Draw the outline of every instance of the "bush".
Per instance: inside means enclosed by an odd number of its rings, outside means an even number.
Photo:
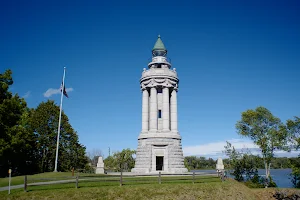
[[[250,179],[245,182],[245,185],[250,188],[262,188],[266,187],[264,185],[264,178],[258,175],[258,172],[256,171],[255,175]]]
[[[269,182],[268,187],[277,187],[277,185],[273,180],[271,176],[269,178],[268,184]]]
[[[264,185],[259,183],[256,183],[251,180],[247,181],[244,183],[247,187],[252,188],[264,188]]]
[[[265,186],[266,181],[265,178],[264,178],[260,176],[256,173],[252,178],[247,180],[246,182],[245,180],[245,185],[250,188],[264,188]],[[268,187],[277,187],[277,185],[273,180],[271,176],[270,175],[268,182]]]
[[[281,190],[283,191],[276,191],[274,195],[273,196],[275,199],[280,200],[296,200],[300,199],[300,192],[298,191],[293,192],[291,193],[285,190]]]
[[[299,159],[300,161],[299,157],[296,161],[295,160],[292,166],[292,173],[290,174],[291,178],[291,181],[294,187],[296,188],[300,188],[300,166]],[[297,160],[297,164],[296,162]]]

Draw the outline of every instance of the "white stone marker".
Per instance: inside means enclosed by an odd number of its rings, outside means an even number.
[[[216,170],[219,172],[223,171],[224,169],[223,161],[222,158],[218,158],[216,166]]]
[[[96,171],[95,173],[98,174],[104,174],[104,165],[103,158],[100,156],[98,159],[98,161]]]

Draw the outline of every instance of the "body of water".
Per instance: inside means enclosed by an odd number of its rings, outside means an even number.
[[[271,169],[270,172],[271,175],[275,183],[276,183],[279,188],[293,188],[293,185],[291,181],[290,174],[293,171],[290,169]],[[191,172],[196,171],[194,172],[210,173],[216,173],[216,170],[191,170]],[[265,176],[265,169],[259,169],[258,171],[259,175]]]

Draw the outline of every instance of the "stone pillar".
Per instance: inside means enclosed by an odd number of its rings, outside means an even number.
[[[98,174],[104,174],[104,165],[103,158],[100,156],[98,159],[98,161],[96,171],[95,173]]]
[[[154,88],[151,88],[150,93],[150,131],[157,131],[157,120],[158,116],[157,103],[157,92],[156,88],[152,87]]]
[[[171,130],[172,132],[176,132],[178,131],[177,124],[177,91],[174,89],[173,89],[171,94],[170,105],[171,103],[170,109],[171,107]]]
[[[169,88],[165,87],[167,88],[163,88],[163,107],[162,111],[163,125],[163,131],[170,131],[170,122],[169,117],[170,119],[169,115],[170,117],[169,109],[170,111],[169,106],[170,106],[169,101]]]
[[[149,104],[148,106],[149,102],[149,94],[147,90],[148,89],[144,89],[143,91],[142,104],[142,132],[147,132],[149,129]]]

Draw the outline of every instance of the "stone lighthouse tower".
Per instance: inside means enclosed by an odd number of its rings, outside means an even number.
[[[139,173],[156,173],[159,171],[166,173],[184,173],[188,171],[184,166],[184,161],[181,143],[181,137],[178,131],[177,124],[178,124],[177,115],[177,93],[179,80],[175,68],[170,70],[171,64],[166,56],[167,56],[167,51],[159,35],[152,51],[152,60],[148,65],[149,70],[144,69],[140,82],[142,93],[142,129],[138,139],[138,146],[136,155],[135,168],[132,169],[132,172]]]

